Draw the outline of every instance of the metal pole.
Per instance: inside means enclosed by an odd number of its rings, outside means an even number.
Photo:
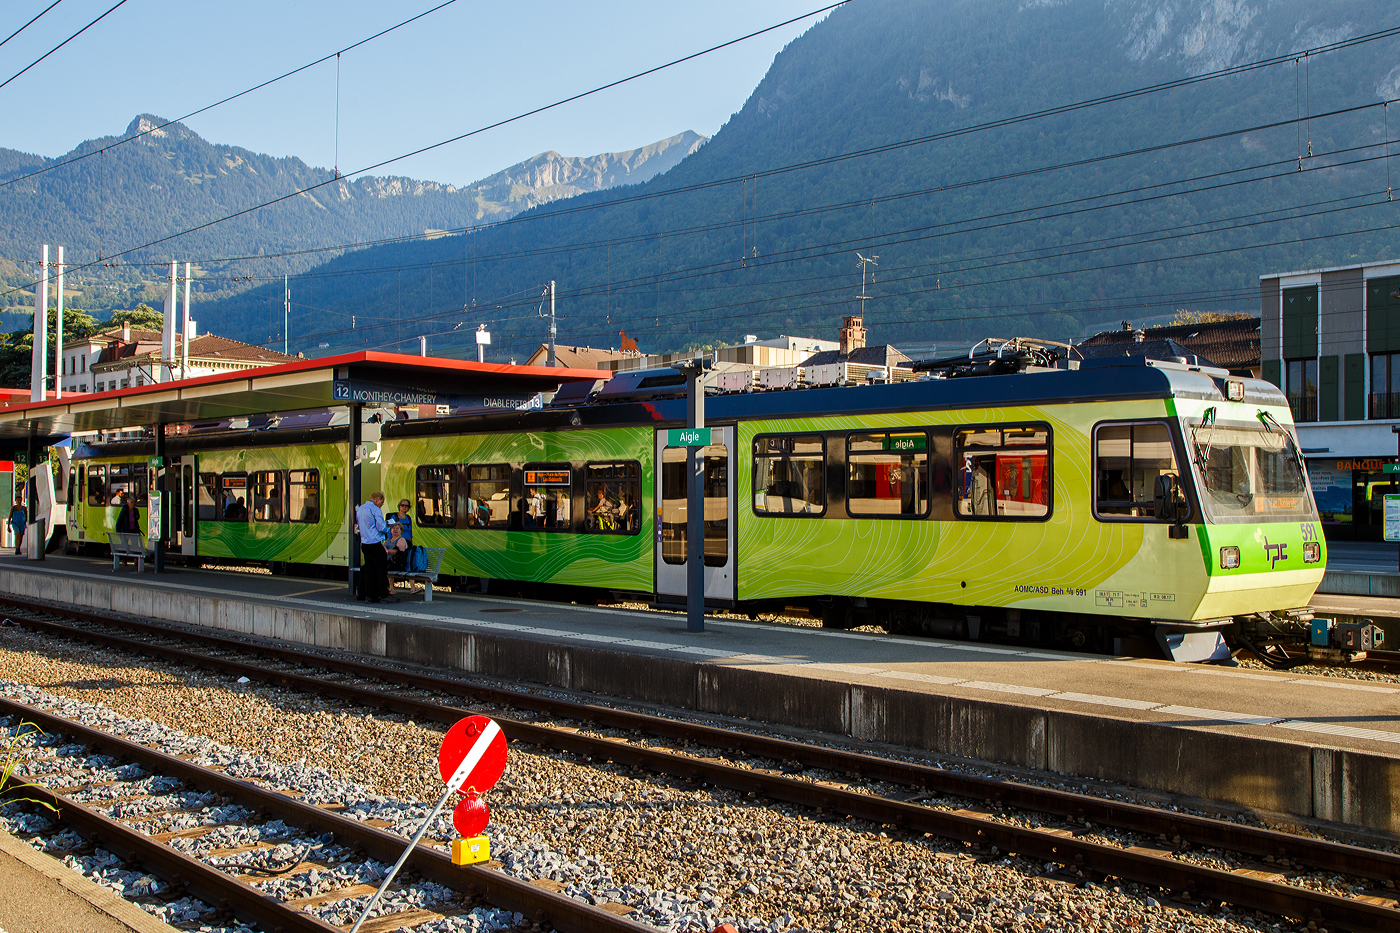
[[[191,264],[186,261],[185,266],[184,300],[181,324],[181,338],[182,346],[180,370],[180,377],[183,381],[187,376],[189,353],[189,347],[191,284]]]
[[[64,246],[57,246],[57,264],[56,320],[55,335],[56,361],[58,366],[58,372],[55,376],[56,398],[61,399],[62,395],[62,379],[66,368],[63,343],[64,283]]]
[[[426,336],[420,335],[419,339],[420,345],[420,357],[427,357],[427,345]]]
[[[552,279],[549,283],[549,325],[547,366],[552,367],[557,366],[555,344],[557,331],[555,313],[555,283]]]
[[[349,440],[348,463],[349,481],[347,485],[349,504],[348,580],[351,598],[356,595],[356,579],[360,561],[359,538],[355,530],[355,517],[361,496],[361,469],[355,461],[357,448],[360,446],[362,437],[362,405],[352,403],[349,407],[349,421],[348,430]]]
[[[45,397],[47,374],[47,340],[49,261],[49,247],[44,243],[41,255],[41,269],[36,291],[32,354],[31,383],[31,402],[42,402]]]
[[[287,332],[289,315],[290,301],[289,281],[288,276],[284,275],[284,355],[288,355],[288,336]]]
[[[170,265],[169,280],[169,295],[165,316],[161,360],[153,369],[152,378],[154,382],[170,381],[174,378],[176,317],[178,309],[178,294],[177,290],[178,274],[178,262],[172,261]],[[165,368],[165,379],[161,379],[160,367],[162,363]]]
[[[689,446],[687,450],[687,472],[689,477],[687,513],[687,631],[697,633],[704,631],[705,590],[704,569],[705,548],[704,529],[705,490],[704,485],[705,447]],[[703,370],[699,365],[688,371],[688,428],[703,429],[705,425]]]
[[[27,440],[26,464],[27,468],[26,493],[26,502],[29,524],[35,524],[35,511],[38,503],[36,471],[40,448],[32,428]],[[40,523],[37,533],[41,539],[38,543],[36,552],[38,560],[43,560],[45,556],[47,537],[44,533],[44,524]],[[25,534],[29,534],[28,527]]]

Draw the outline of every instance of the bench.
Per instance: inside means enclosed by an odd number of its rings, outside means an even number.
[[[446,548],[425,548],[427,560],[427,570],[417,572],[405,571],[390,571],[389,576],[392,582],[400,580],[411,582],[417,580],[424,582],[425,586],[425,602],[431,602],[433,598],[433,584],[437,582],[442,561],[446,551]]]
[[[113,560],[113,573],[118,569],[120,561],[124,559],[133,559],[137,561],[137,572],[144,572],[144,563],[148,555],[154,553],[148,549],[145,537],[138,533],[109,532],[108,537]]]

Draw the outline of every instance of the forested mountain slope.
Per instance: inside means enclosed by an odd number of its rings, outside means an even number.
[[[612,344],[620,327],[653,350],[733,339],[744,333],[815,332],[830,337],[860,284],[855,252],[880,256],[867,323],[875,340],[914,343],[1022,333],[1072,337],[1084,323],[1170,314],[1174,308],[1255,309],[1259,273],[1400,255],[1393,229],[1400,207],[1388,200],[1385,99],[1400,97],[1400,39],[1387,38],[1293,60],[1291,54],[1400,25],[1395,6],[1378,0],[859,0],[838,9],[783,50],[751,97],[710,142],[667,174],[640,185],[553,203],[471,236],[389,246],[345,255],[295,280],[293,344],[408,346],[422,332],[439,351],[490,323],[496,357],[523,356],[545,334],[537,299],[543,282],[558,281],[561,341]],[[219,303],[226,329],[253,341],[281,333],[279,284]],[[1287,55],[1285,62],[1020,122],[1013,118],[1259,61]]]

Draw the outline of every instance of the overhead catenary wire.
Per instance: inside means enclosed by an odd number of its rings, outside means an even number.
[[[52,0],[54,1],[4,39],[0,41],[0,46],[3,46],[59,4],[63,0]]]
[[[80,36],[127,2],[127,0],[119,0],[114,5],[88,23],[15,74],[0,83],[0,88],[3,88],[42,62]]]
[[[829,11],[854,0],[839,0],[812,11],[627,76],[557,100],[469,131],[360,168],[347,174],[358,175],[372,171],[568,104],[646,77]],[[119,257],[150,248],[292,199],[334,183],[338,179],[327,179],[246,208],[115,253],[111,257]],[[90,262],[75,267],[75,271],[91,267],[97,263]],[[13,293],[14,288],[0,295]],[[127,0],[119,0],[119,5]]]
[[[343,48],[195,110],[167,122],[153,125],[141,131],[99,148],[88,151],[0,182],[0,188],[7,187],[48,172],[71,165],[84,159],[99,155],[142,138],[172,125],[202,114],[298,74],[330,60],[355,49],[413,23],[452,4],[458,0],[445,0],[437,5]]]

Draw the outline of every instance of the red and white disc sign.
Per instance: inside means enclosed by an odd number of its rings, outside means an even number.
[[[504,771],[507,757],[507,740],[496,723],[486,716],[472,716],[455,723],[444,737],[439,753],[439,766],[441,775],[451,791],[471,788],[480,793],[490,790],[498,782]]]

